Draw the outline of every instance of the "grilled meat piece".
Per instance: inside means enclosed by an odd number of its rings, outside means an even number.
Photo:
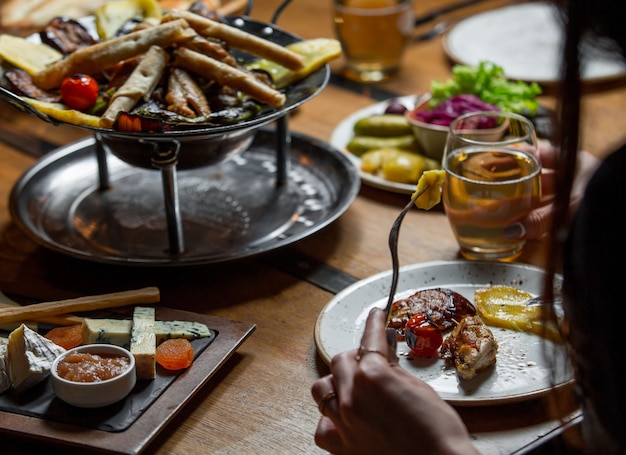
[[[179,68],[172,68],[169,75],[168,90],[165,99],[168,104],[167,109],[180,115],[191,118],[209,115],[211,110],[207,100],[202,90],[188,72]]]
[[[442,358],[449,362],[453,363],[457,371],[458,376],[462,379],[469,380],[473,378],[480,372],[496,364],[496,356],[498,345],[492,332],[477,316],[465,316],[458,324],[444,341],[440,350]]]
[[[460,294],[449,289],[443,288],[434,288],[419,291],[405,299],[399,300],[393,303],[390,312],[389,328],[390,327],[402,332],[406,323],[413,315],[421,313],[426,314],[429,320],[438,327],[442,331],[448,330],[455,326],[457,322],[467,315],[476,315],[476,309],[470,301]]]

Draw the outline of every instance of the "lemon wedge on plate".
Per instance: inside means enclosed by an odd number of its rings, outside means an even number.
[[[274,62],[264,59],[257,60],[247,65],[247,69],[262,70],[267,72],[271,75],[277,89],[283,88],[309,75],[330,61],[338,58],[341,54],[341,46],[337,40],[326,38],[317,38],[297,42],[284,46],[288,49],[304,57],[306,62],[302,69],[295,71],[290,70]]]
[[[530,293],[512,286],[500,285],[495,285],[475,290],[474,295],[474,303],[482,320],[489,325],[532,333],[557,341],[561,340],[558,330],[554,326],[543,319],[541,304],[528,304],[529,299],[533,297]]]

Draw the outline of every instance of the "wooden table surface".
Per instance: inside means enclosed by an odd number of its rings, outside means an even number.
[[[53,253],[29,240],[12,222],[8,209],[8,196],[15,182],[41,153],[88,136],[86,131],[68,126],[52,126],[3,104],[0,110],[0,291],[28,302],[60,299],[157,285],[163,293],[159,305],[256,324],[256,330],[200,392],[146,448],[146,453],[178,454],[197,453],[229,454],[234,453],[322,453],[312,439],[320,413],[310,395],[311,383],[329,371],[317,353],[313,335],[316,318],[334,294],[272,262],[281,261],[285,253],[293,253],[327,265],[360,280],[390,268],[391,264],[387,243],[389,228],[408,196],[390,193],[363,185],[354,203],[339,219],[321,231],[283,250],[263,257],[221,264],[176,268],[131,268],[86,262]],[[451,65],[443,50],[440,37],[431,41],[413,44],[407,53],[402,71],[392,80],[374,88],[365,86],[359,93],[330,83],[318,96],[295,111],[288,122],[292,130],[327,141],[340,120],[357,110],[373,103],[377,88],[401,95],[418,94],[427,91],[431,80],[449,78]],[[547,401],[539,399],[514,405],[459,409],[484,454],[525,452],[557,425],[547,421]],[[625,137],[619,112],[626,112],[626,87],[622,83],[591,87],[584,100],[583,147],[602,158]],[[429,212],[414,210],[407,215],[401,236],[400,264],[459,259],[458,249],[442,210],[435,209]],[[278,19],[278,25],[305,38],[333,37],[329,2],[300,1],[293,1]],[[35,442],[3,434],[3,453],[33,453]],[[250,17],[269,22],[280,1],[266,0],[255,3]],[[542,243],[530,242],[519,262],[541,265]],[[483,9],[510,3],[494,0],[447,15],[446,19],[460,18]],[[418,14],[454,1],[421,0],[414,5]],[[548,107],[555,106],[549,86],[541,102]],[[330,68],[336,73],[343,62],[333,61]]]

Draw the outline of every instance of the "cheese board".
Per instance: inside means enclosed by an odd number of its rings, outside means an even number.
[[[256,328],[254,324],[179,310],[159,307],[155,309],[158,321],[187,321],[198,324],[205,324],[212,332],[211,336],[192,340],[196,354],[193,364],[188,369],[174,373],[158,368],[156,378],[152,381],[139,381],[129,396],[121,402],[104,408],[90,409],[79,409],[66,404],[54,396],[48,379],[19,396],[5,393],[0,395],[0,433],[15,438],[83,449],[123,454],[140,454],[227,361]],[[131,317],[133,309],[124,307],[93,316],[124,320]]]

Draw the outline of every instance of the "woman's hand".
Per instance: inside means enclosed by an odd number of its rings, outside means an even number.
[[[331,374],[316,381],[312,387],[312,394],[322,413],[315,435],[315,440],[318,446],[334,454],[386,454],[390,453],[473,454],[477,452],[461,419],[454,409],[442,400],[429,385],[399,367],[396,355],[395,331],[386,329],[386,319],[383,310],[375,309],[368,316],[360,349],[337,354],[330,362]]]
[[[542,238],[548,232],[553,211],[552,203],[555,190],[555,174],[556,148],[546,141],[541,141],[539,147],[540,157],[542,164],[542,199],[541,206],[531,212],[522,220],[505,228],[505,234],[508,238],[534,240]],[[576,210],[581,199],[587,182],[601,161],[587,151],[580,151],[578,155],[577,171],[572,190],[571,207],[572,212]]]

